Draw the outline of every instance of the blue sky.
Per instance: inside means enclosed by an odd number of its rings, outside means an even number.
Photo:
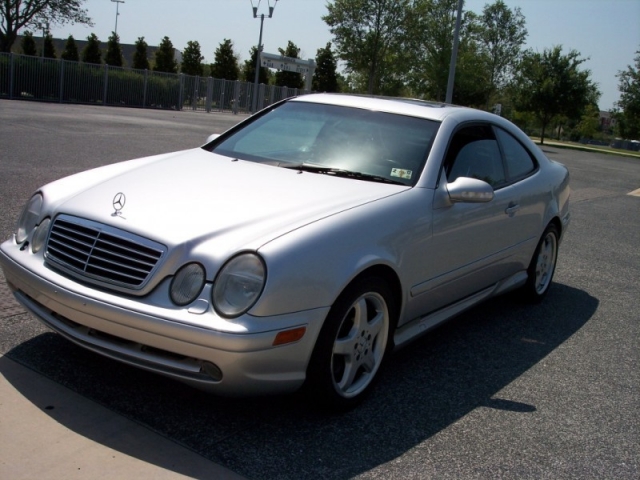
[[[582,65],[590,70],[601,91],[600,109],[609,110],[619,98],[617,73],[633,63],[635,52],[640,49],[640,0],[504,0],[509,7],[519,7],[526,18],[526,26],[529,33],[526,46],[540,52],[555,45],[562,45],[564,54],[573,48],[590,59]],[[231,39],[242,60],[248,59],[250,47],[258,43],[260,20],[253,18],[251,0],[126,0],[119,4],[118,31],[122,43],[133,43],[142,35],[150,45],[157,45],[164,36],[168,36],[176,48],[182,50],[190,40],[199,42],[206,62],[212,62],[215,50],[224,39]],[[278,0],[273,17],[264,21],[263,43],[266,52],[278,53],[277,48],[285,48],[289,39],[302,49],[302,58],[314,58],[318,49],[324,47],[332,38],[328,28],[321,18],[326,12],[326,0]],[[71,33],[77,39],[83,39],[93,32],[104,42],[115,28],[116,4],[110,0],[87,0],[84,5],[95,23],[94,27],[67,25],[52,28],[53,37],[65,38]],[[464,9],[480,13],[489,0],[466,0]],[[268,3],[274,4],[274,0],[260,0],[259,14],[268,12]],[[258,0],[253,0],[253,5],[258,5]]]

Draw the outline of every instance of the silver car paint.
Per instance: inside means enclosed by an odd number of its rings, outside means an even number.
[[[45,216],[62,212],[109,224],[163,242],[170,252],[140,298],[102,291],[73,281],[43,266],[42,255],[19,250],[11,239],[0,246],[0,263],[16,296],[44,322],[72,340],[109,356],[109,346],[91,335],[83,336],[51,314],[50,309],[85,326],[148,346],[215,363],[225,371],[222,382],[200,382],[175,372],[141,350],[133,364],[223,393],[240,394],[287,391],[297,388],[304,380],[306,365],[322,322],[335,298],[355,277],[371,268],[382,269],[400,285],[402,307],[395,341],[402,345],[433,325],[491,295],[519,285],[544,227],[554,219],[568,224],[568,175],[565,168],[549,161],[526,136],[499,117],[459,107],[427,107],[369,98],[317,95],[294,100],[332,103],[430,118],[442,122],[420,179],[414,188],[373,183],[293,171],[217,157],[198,149],[122,163],[73,176],[43,187]],[[542,168],[524,182],[497,191],[489,207],[498,216],[478,215],[489,204],[451,203],[440,171],[450,136],[459,126],[472,121],[486,121],[504,128],[530,148]],[[247,314],[232,320],[221,318],[211,309],[209,291],[217,270],[235,251],[259,251],[268,266],[267,282],[260,300]],[[183,263],[195,260],[206,266],[208,284],[196,301],[185,307],[175,307],[168,299],[168,280]],[[302,325],[309,329],[300,342],[280,347],[270,347],[278,331]],[[523,189],[517,193],[522,208],[512,216],[505,212],[509,189]],[[128,194],[122,217],[113,215],[112,198],[119,190]],[[476,245],[478,234],[487,244],[485,253],[473,256],[460,255]],[[457,235],[463,223],[476,230],[474,235]],[[496,243],[494,228],[509,232]]]

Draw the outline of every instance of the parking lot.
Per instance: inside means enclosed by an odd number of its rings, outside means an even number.
[[[572,187],[572,221],[561,247],[554,285],[542,305],[526,306],[510,295],[494,299],[454,319],[391,357],[373,395],[356,410],[340,415],[327,415],[307,408],[299,396],[240,399],[219,398],[87,352],[45,329],[14,302],[0,273],[0,354],[103,406],[224,467],[251,479],[434,478],[547,478],[552,479],[591,478],[640,479],[640,196],[629,195],[640,188],[640,159],[544,147],[547,156],[570,167]],[[8,239],[23,205],[38,186],[71,173],[121,160],[195,147],[203,143],[208,134],[221,132],[245,117],[231,115],[50,104],[1,100],[0,115],[0,239]],[[69,421],[64,425],[78,434],[148,462],[162,462],[141,447],[130,449],[95,434],[90,423]],[[36,393],[9,377],[0,358],[0,373],[34,404]],[[0,450],[0,462],[11,463]],[[175,474],[189,474],[175,466]]]

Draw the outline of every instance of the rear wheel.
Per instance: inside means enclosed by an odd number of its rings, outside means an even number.
[[[387,284],[379,278],[364,278],[351,285],[341,294],[328,314],[315,346],[310,362],[307,374],[307,390],[311,395],[311,400],[325,407],[336,409],[346,409],[358,404],[372,387],[385,357],[391,333],[392,317],[394,310],[393,296]]]
[[[552,224],[547,227],[541,238],[534,255],[528,268],[528,279],[523,289],[524,296],[527,300],[535,302],[540,302],[547,293],[552,281],[557,261],[559,233],[556,227]]]

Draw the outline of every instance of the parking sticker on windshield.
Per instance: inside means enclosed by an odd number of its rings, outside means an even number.
[[[401,169],[397,168],[393,168],[391,171],[391,176],[409,180],[410,179],[412,178],[412,171],[410,170]]]

